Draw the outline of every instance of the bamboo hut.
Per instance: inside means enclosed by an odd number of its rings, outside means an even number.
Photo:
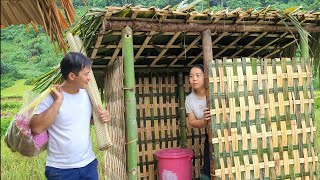
[[[106,153],[106,180],[118,177],[133,179],[157,179],[157,161],[154,154],[158,149],[181,147],[193,149],[194,153],[192,173],[195,180],[199,178],[203,155],[204,129],[192,129],[187,122],[184,105],[185,96],[192,91],[188,81],[188,71],[193,64],[203,63],[206,68],[208,108],[211,107],[212,123],[208,130],[211,142],[211,164],[217,168],[211,172],[213,177],[224,179],[233,178],[256,179],[262,178],[281,179],[303,177],[310,177],[315,180],[318,175],[316,166],[318,159],[315,145],[313,101],[310,64],[306,63],[311,56],[319,62],[319,49],[320,17],[319,13],[309,13],[294,9],[283,11],[277,11],[266,8],[258,11],[251,9],[246,11],[239,8],[231,11],[226,10],[213,12],[196,12],[190,6],[180,10],[173,10],[168,6],[162,9],[135,7],[128,5],[123,7],[107,7],[103,9],[89,12],[80,21],[78,26],[73,30],[73,34],[79,34],[87,54],[93,61],[93,67],[99,87],[104,94],[112,114],[122,114],[113,118],[111,125],[114,130],[111,135],[118,144]],[[297,52],[305,59],[295,59]],[[117,162],[123,166],[112,167],[113,162]],[[125,177],[117,174],[128,173]],[[126,157],[122,156],[126,151]]]

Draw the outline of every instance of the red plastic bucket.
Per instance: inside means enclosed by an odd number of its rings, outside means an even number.
[[[174,148],[172,149],[163,149],[156,152],[155,154],[158,160],[158,171],[159,179],[162,180],[191,180],[192,178],[192,163],[193,151],[188,149]]]

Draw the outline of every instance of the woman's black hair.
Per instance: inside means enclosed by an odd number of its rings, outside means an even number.
[[[92,61],[81,53],[75,52],[70,52],[68,53],[67,53],[60,63],[60,71],[62,75],[63,79],[67,80],[68,76],[68,74],[72,72],[73,73],[77,75],[82,69],[86,67],[90,67],[92,65]]]
[[[194,65],[193,65],[191,69],[195,67],[201,69],[204,74],[204,66],[201,64],[196,64]]]

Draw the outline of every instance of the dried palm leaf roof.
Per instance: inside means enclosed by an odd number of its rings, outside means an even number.
[[[60,6],[64,10],[66,18],[63,15],[58,8],[55,0],[1,0],[1,28],[6,27],[12,25],[27,24],[31,23],[36,30],[36,24],[37,24],[43,27],[46,33],[50,38],[51,41],[54,45],[55,50],[57,51],[56,47],[55,42],[57,42],[60,49],[62,49],[65,53],[65,44],[63,35],[63,31],[68,28],[69,24],[75,21],[75,11],[71,0],[59,0]]]
[[[202,12],[193,11],[190,6],[178,11],[168,6],[162,9],[158,9],[153,7],[147,8],[127,6],[121,7],[107,7],[104,9],[97,9],[89,11],[86,15],[82,17],[79,23],[73,31],[79,34],[83,41],[89,57],[93,59],[95,68],[103,68],[114,63],[118,56],[121,56],[121,29],[129,25],[133,31],[133,43],[136,67],[189,67],[193,64],[202,61],[202,53],[201,32],[207,29],[211,29],[213,44],[213,58],[233,57],[292,57],[298,41],[298,33],[304,33],[305,30],[313,34],[320,34],[320,12],[304,12],[299,8],[296,7],[282,11],[266,8],[258,11],[253,9],[245,10],[239,8],[231,11],[227,10],[219,11],[210,11],[206,10]]]

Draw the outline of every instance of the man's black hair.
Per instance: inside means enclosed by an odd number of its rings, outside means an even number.
[[[191,67],[194,68],[195,67],[201,69],[203,73],[204,71],[204,66],[201,64],[196,64]]]
[[[81,53],[75,52],[70,52],[68,53],[67,53],[60,63],[61,74],[62,74],[63,79],[67,80],[68,76],[68,74],[72,72],[73,73],[77,75],[82,69],[86,67],[90,67],[92,64],[91,60]]]

